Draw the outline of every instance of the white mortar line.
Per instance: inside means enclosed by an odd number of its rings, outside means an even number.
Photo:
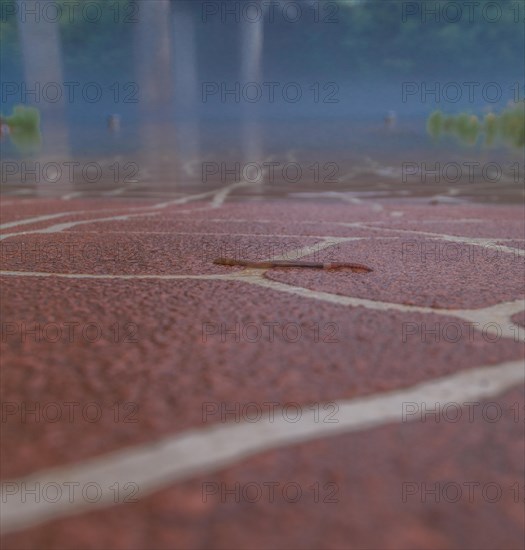
[[[361,225],[360,228],[367,228],[376,231],[383,231],[405,233],[415,234],[429,237],[435,240],[441,240],[449,242],[454,242],[487,248],[497,247],[498,250],[520,256],[525,256],[525,250],[513,247],[509,247],[497,244],[498,241],[507,240],[521,240],[519,239],[501,239],[497,238],[475,237],[458,236],[413,230],[398,229],[382,227],[377,227],[370,225]],[[350,224],[353,226],[356,224]]]
[[[103,235],[114,234],[160,235],[189,236],[195,235],[202,236],[215,236],[219,241],[222,237],[239,236],[257,238],[265,238],[269,237],[276,238],[291,238],[316,239],[321,240],[328,239],[335,241],[341,242],[363,240],[372,240],[378,238],[375,236],[347,237],[324,235],[294,234],[274,234],[270,233],[266,234],[258,233],[259,234],[231,232],[223,233],[198,231],[194,232],[186,231],[154,231],[124,230],[104,230],[100,231],[92,230],[83,230],[80,232],[71,232],[67,233],[72,236],[79,236],[87,234]],[[385,237],[380,238],[386,240],[396,240],[399,238],[394,236]],[[192,209],[192,212],[198,209]]]
[[[113,212],[123,210],[132,212],[143,211],[147,212],[149,210],[153,208],[153,206],[134,207],[130,206],[128,207],[124,206],[120,207],[117,206],[113,208],[107,208],[87,210],[68,211],[68,212],[57,213],[24,219],[10,222],[0,225],[0,229],[7,229],[13,227],[41,222],[61,217],[82,215],[87,214],[93,214],[105,212]]]
[[[281,255],[274,256],[266,259],[269,261],[280,260],[293,260],[317,253],[319,251],[330,247],[341,242],[346,242],[354,240],[361,240],[363,237],[335,237],[329,238],[325,237],[321,237],[321,241],[311,245],[307,245],[298,249],[288,251]]]
[[[86,211],[76,211],[71,212],[65,212],[39,216],[5,223],[0,225],[1,230],[28,224],[37,223],[54,219],[61,217],[76,215],[80,213],[86,213]]]
[[[137,217],[150,217],[157,216],[160,212],[152,212],[142,211],[139,212],[124,214],[101,218],[95,218],[62,223],[53,225],[46,228],[37,229],[15,233],[5,234],[0,234],[0,240],[4,240],[8,238],[25,235],[34,234],[42,234],[57,233],[80,225],[84,225],[93,223],[126,220]],[[186,210],[181,209],[177,211],[177,214],[184,214],[191,213],[196,211],[209,210],[209,206],[201,208],[197,208]]]
[[[115,275],[105,274],[61,273],[34,272],[14,271],[0,271],[0,276],[34,277],[49,278],[55,277],[69,279],[103,279],[116,280],[120,279],[127,280],[156,279],[154,280],[190,280],[194,279],[199,280],[233,280],[236,278],[231,274],[218,274],[196,275],[171,275],[143,274],[139,275],[133,274],[128,275],[124,274],[119,274]]]
[[[218,196],[223,198],[217,200],[217,204],[221,205],[229,192],[236,187],[240,186],[241,184],[246,185],[245,181],[235,184],[231,184],[218,190],[213,190],[195,195],[190,195],[144,207],[129,207],[130,212],[139,210],[144,211],[159,209],[172,205],[185,204],[192,201],[211,196],[214,197]],[[0,229],[5,229],[49,220],[61,217],[105,211],[103,210],[83,210],[68,212],[57,213],[46,215],[10,222],[0,225]],[[100,218],[91,220],[93,222],[102,221],[106,221],[111,218]],[[126,207],[114,208],[105,210],[126,210]],[[114,219],[122,219],[118,217]],[[80,221],[75,223],[82,223]]]
[[[44,272],[0,271],[0,276],[52,278],[106,280],[211,280],[243,282],[273,290],[337,305],[355,307],[363,307],[370,310],[383,311],[397,311],[411,313],[424,313],[459,318],[475,324],[473,329],[499,337],[512,338],[516,341],[525,341],[525,332],[522,327],[513,323],[510,319],[512,315],[519,313],[525,309],[525,302],[524,298],[478,309],[436,309],[431,307],[406,305],[392,302],[387,302],[341,295],[300,287],[268,279],[262,276],[265,270],[248,268],[238,272],[226,274],[189,275],[116,274],[50,273]],[[304,254],[310,254],[319,249],[319,245],[313,245],[302,250]]]
[[[109,488],[117,482],[121,488],[127,483],[137,484],[140,498],[166,488],[175,483],[205,474],[210,474],[259,453],[310,441],[320,438],[361,431],[392,423],[407,421],[406,405],[413,403],[463,403],[494,397],[524,381],[525,376],[522,361],[515,361],[468,370],[403,389],[371,396],[338,401],[337,423],[318,422],[314,411],[305,407],[302,415],[297,422],[291,423],[281,414],[265,415],[257,423],[236,423],[216,424],[209,427],[193,429],[149,443],[131,447],[75,464],[37,472],[23,479],[3,482],[1,494],[1,527],[4,534],[20,531],[57,518],[70,516],[90,510],[114,505],[115,493]],[[55,503],[41,497],[39,502],[27,497],[22,503],[22,483],[28,488],[41,487],[48,483],[62,484],[78,483],[75,499],[71,503],[66,485]],[[102,493],[99,502],[89,503],[80,496],[81,489],[90,483],[99,485]]]
[[[240,181],[242,182],[237,182],[229,185],[224,188],[216,193],[213,198],[211,207],[215,209],[221,207],[228,196],[233,190],[239,187],[244,187],[254,185],[256,185],[245,181]]]

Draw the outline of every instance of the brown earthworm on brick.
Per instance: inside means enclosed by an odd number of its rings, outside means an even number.
[[[348,268],[355,272],[372,272],[373,269],[363,264],[357,263],[332,262],[326,263],[303,261],[286,261],[288,260],[258,261],[240,260],[229,258],[225,258],[221,257],[214,260],[213,264],[228,266],[240,266],[249,268],[266,269],[281,267],[296,268],[313,268],[329,270],[331,269]]]

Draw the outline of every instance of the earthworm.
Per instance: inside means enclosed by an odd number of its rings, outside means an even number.
[[[221,257],[214,260],[213,264],[228,266],[239,266],[251,268],[267,269],[281,267],[287,267],[292,268],[296,267],[307,268],[315,268],[329,270],[329,269],[348,268],[355,272],[372,272],[373,269],[363,264],[357,263],[350,263],[336,262],[326,263],[303,261],[274,260],[270,261],[257,261],[241,260]]]

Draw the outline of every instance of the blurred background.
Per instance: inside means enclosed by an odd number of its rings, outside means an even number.
[[[108,189],[142,196],[226,183],[238,176],[209,166],[295,161],[309,167],[297,181],[286,180],[278,169],[276,179],[263,178],[258,187],[244,193],[286,194],[306,191],[399,194],[446,194],[495,201],[513,201],[522,196],[523,150],[504,143],[464,143],[453,136],[432,137],[427,130],[427,119],[437,108],[446,114],[471,113],[481,117],[524,101],[525,4],[517,2],[478,0],[474,9],[463,2],[403,2],[394,0],[282,1],[115,0],[39,1],[1,0],[1,111],[6,117],[16,105],[33,105],[40,111],[42,138],[40,146],[21,150],[3,132],[2,163],[23,161],[101,163],[102,175],[85,178],[81,170],[72,178],[45,176],[35,185],[14,169],[2,169],[2,186],[7,193],[59,193],[67,186],[95,194]],[[460,180],[418,177],[423,162],[430,170],[435,164],[458,163],[464,168]],[[503,170],[498,180],[482,176],[483,166],[495,161]],[[480,163],[474,179],[462,162]]]

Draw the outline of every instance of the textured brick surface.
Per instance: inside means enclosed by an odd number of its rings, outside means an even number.
[[[351,204],[298,201],[228,202],[214,209],[204,200],[154,209],[155,201],[11,199],[2,209],[2,224],[62,212],[80,213],[4,229],[11,236],[2,241],[1,311],[2,321],[2,402],[10,405],[2,419],[1,479],[12,479],[53,466],[66,465],[203,426],[203,403],[296,403],[303,405],[379,394],[481,366],[523,359],[523,343],[508,337],[491,340],[454,314],[454,309],[476,309],[524,299],[523,256],[499,252],[497,258],[467,240],[479,236],[522,251],[525,236],[523,211],[518,207],[463,205],[425,205],[415,200]],[[289,446],[246,459],[226,469],[167,487],[136,502],[56,521],[5,537],[3,548],[124,548],[330,548],[389,549],[524,548],[523,495],[509,489],[516,483],[524,490],[523,387],[492,399],[503,407],[504,419],[493,424],[478,416],[473,421],[404,423]],[[375,269],[367,275],[344,270],[271,269],[259,280],[267,289],[242,279],[243,268],[213,265],[212,259],[220,255],[257,260],[289,254],[309,245],[313,249],[304,259],[366,263]],[[299,482],[305,495],[300,502],[222,503],[212,496],[203,503],[202,483]],[[498,483],[505,491],[499,503],[489,503],[480,496],[473,502],[421,502],[417,495],[402,503],[402,483],[466,483]],[[344,297],[436,309],[425,313],[397,308],[383,310],[341,303]],[[314,503],[311,485],[337,483],[338,503]],[[41,412],[49,404],[60,404],[63,417],[51,422]],[[320,250],[321,237],[358,238]],[[102,413],[99,419],[77,413],[92,402]],[[467,241],[451,243],[419,232],[454,235]],[[525,315],[515,308],[507,320],[525,326]],[[446,326],[460,327],[461,337],[451,342]],[[66,401],[80,404],[71,422]],[[329,294],[333,302],[315,295],[316,290]],[[235,276],[234,280],[209,279],[218,275]],[[56,224],[87,221],[63,229]],[[29,411],[38,403],[39,421]],[[91,220],[138,214],[127,219]],[[300,294],[305,288],[315,292],[309,297]],[[212,417],[205,425],[221,422]]]

